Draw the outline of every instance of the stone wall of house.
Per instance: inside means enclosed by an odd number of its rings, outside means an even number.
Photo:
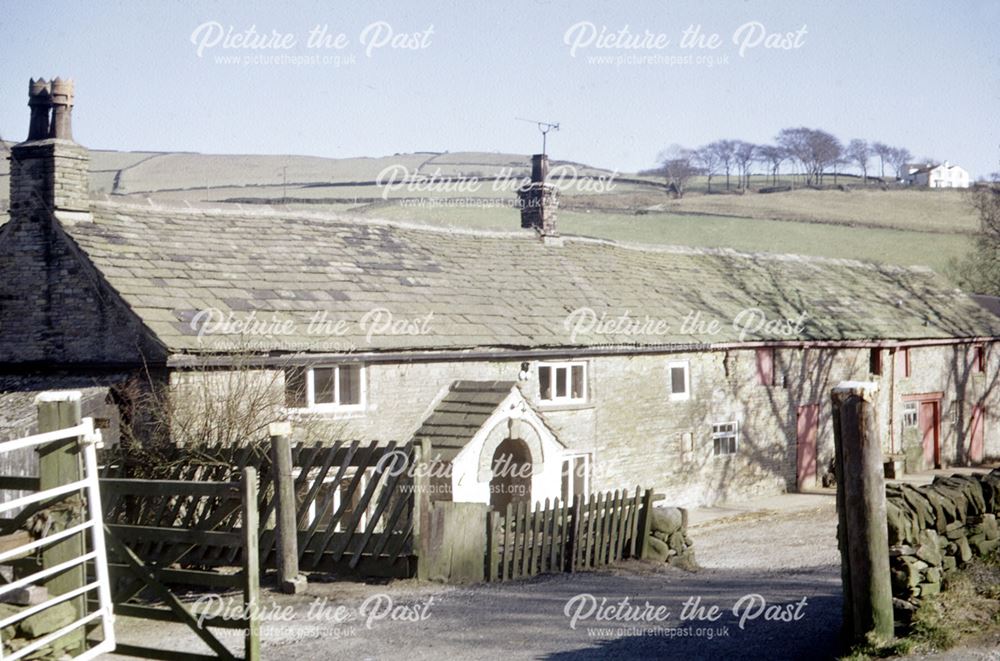
[[[46,140],[14,146],[11,157],[11,199],[10,220],[0,230],[0,364],[41,363],[65,365],[71,363],[142,364],[144,359],[154,361],[163,354],[148,338],[139,321],[117,298],[99,275],[60,228],[56,217],[63,213],[82,213],[87,207],[87,151],[81,146],[61,140]]]
[[[365,369],[365,410],[342,414],[293,413],[295,426],[312,438],[408,441],[452,382],[460,379],[517,381],[523,393],[569,450],[592,454],[591,491],[643,487],[655,488],[671,503],[686,507],[796,490],[797,417],[800,405],[818,404],[817,481],[821,481],[834,454],[829,399],[830,389],[842,380],[869,379],[869,349],[813,349],[805,351],[790,348],[776,350],[773,385],[759,384],[755,350],[735,350],[666,355],[588,357],[588,400],[580,405],[553,407],[539,401],[536,360],[529,363],[528,380],[518,381],[522,360],[491,360],[368,364]],[[951,425],[949,401],[971,401],[986,391],[974,377],[964,381],[954,376],[955,354],[966,350],[944,346],[915,349],[911,358],[914,376],[892,385],[886,369],[880,378],[883,438],[888,449],[890,426],[898,433],[902,426],[901,399],[905,395],[938,391],[945,393],[942,420],[942,457],[946,464],[960,463],[955,445],[961,437]],[[734,455],[713,456],[712,424],[738,422],[738,448]],[[678,402],[670,399],[668,362],[686,360],[690,367],[690,398]],[[986,429],[986,457],[1000,457],[1000,439],[992,416]],[[281,383],[282,372],[261,372],[262,383]],[[998,367],[992,357],[986,374],[996,374]],[[996,404],[997,392],[991,392],[986,401]],[[187,381],[198,383],[198,374],[188,374]]]
[[[970,345],[913,347],[910,351],[911,376],[904,375],[902,354],[883,351],[883,374],[879,380],[882,390],[892,390],[892,395],[881,398],[880,417],[882,424],[883,452],[887,454],[899,454],[905,457],[906,469],[911,472],[934,468],[923,456],[922,437],[919,424],[908,424],[905,419],[906,399],[940,397],[940,458],[942,466],[968,465],[971,438],[972,412],[976,402],[995,403],[998,398],[997,371],[1000,367],[1000,358],[988,350],[986,367],[982,372],[975,368],[974,346]],[[986,416],[984,434],[986,458],[1000,456],[997,422],[993,416]]]
[[[924,598],[938,593],[942,588],[942,579],[977,556],[985,556],[1000,547],[1000,531],[996,518],[1000,511],[1000,468],[987,475],[937,477],[932,484],[916,487],[906,484],[889,484],[886,489],[893,601],[897,621],[906,622]]]

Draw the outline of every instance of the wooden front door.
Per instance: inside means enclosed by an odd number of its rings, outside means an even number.
[[[984,438],[985,410],[982,405],[976,405],[973,409],[970,429],[969,452],[969,463],[976,464],[983,462],[984,448]]]
[[[919,409],[919,426],[921,434],[925,467],[934,468],[940,467],[940,428],[939,401],[921,401]]]
[[[799,490],[816,486],[817,470],[817,445],[819,414],[819,404],[809,404],[798,407],[797,424],[797,485]]]

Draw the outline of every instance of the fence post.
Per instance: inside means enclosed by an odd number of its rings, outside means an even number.
[[[878,391],[877,383],[844,382],[832,389],[832,407],[835,444],[835,462],[837,484],[838,540],[841,556],[844,597],[844,632],[852,641],[862,641],[873,636],[884,642],[893,638],[893,617],[885,494],[881,441],[877,433],[875,397]]]
[[[244,602],[244,610],[247,614],[246,629],[244,633],[244,660],[249,661],[257,661],[261,660],[260,639],[259,588],[260,583],[258,534],[259,524],[257,470],[252,467],[247,467],[242,470],[241,491],[243,504],[242,519],[242,529],[244,576],[243,596]]]
[[[276,505],[276,523],[278,586],[283,593],[297,594],[306,588],[306,578],[299,573],[298,531],[290,436],[292,427],[286,423],[273,423],[269,426]]]
[[[582,494],[575,494],[571,511],[571,519],[568,527],[567,536],[568,534],[567,549],[568,566],[566,569],[571,573],[575,572],[577,566],[578,546],[580,534],[580,523],[582,507]]]
[[[415,442],[413,450],[414,454],[412,524],[413,546],[417,555],[417,580],[429,580],[428,570],[430,565],[430,559],[425,557],[425,538],[429,533],[430,518],[429,503],[429,480],[428,463],[430,459],[431,448],[429,439],[423,438]]]
[[[84,479],[80,438],[74,437],[39,446],[39,489],[43,491]],[[77,391],[43,392],[36,397],[38,433],[44,433],[81,425],[81,393]],[[41,552],[42,568],[48,568],[78,558],[86,552],[85,536],[81,533],[47,547]],[[50,512],[53,522],[49,534],[55,533],[83,522],[83,501],[79,492],[65,497],[55,508],[66,507],[63,511]],[[85,568],[82,564],[71,568],[45,581],[45,585],[51,595],[65,594],[86,584]],[[67,649],[83,648],[83,630],[79,629],[54,642],[56,648],[63,646],[63,642],[74,642]],[[79,618],[86,614],[86,595],[81,595],[70,600]]]
[[[499,580],[499,541],[498,537],[499,525],[499,513],[491,509],[487,514],[487,560],[488,565],[487,570],[487,580],[491,582],[495,582]]]
[[[639,533],[637,541],[638,551],[638,559],[644,559],[647,557],[647,541],[651,532],[652,514],[653,493],[652,489],[647,489],[643,495],[638,529]]]

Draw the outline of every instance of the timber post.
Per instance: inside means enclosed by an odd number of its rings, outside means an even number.
[[[84,476],[80,437],[73,437],[53,442],[39,447],[39,490],[43,491],[81,480]],[[45,433],[74,427],[81,424],[81,393],[77,391],[43,392],[36,397],[38,433]],[[86,553],[85,533],[80,533],[48,546],[41,553],[42,568],[46,569],[78,558]],[[83,522],[83,497],[79,491],[63,498],[54,508],[57,512],[50,513],[52,524],[49,535]],[[51,595],[56,596],[80,588],[86,584],[85,565],[79,564],[46,580],[45,585]],[[86,594],[69,600],[76,612],[76,619],[86,615]],[[82,629],[72,632],[56,643],[78,636],[80,649],[83,644]]]
[[[884,642],[892,639],[894,631],[883,460],[876,416],[878,384],[865,382],[842,382],[832,390],[832,407],[835,444],[835,463],[837,483],[838,545],[840,550],[844,596],[844,634],[854,643],[874,639]]]
[[[651,534],[652,517],[653,493],[652,489],[647,489],[643,495],[642,502],[642,506],[638,528],[639,534],[637,542],[639,559],[644,559],[648,557],[647,546],[647,541]]]
[[[304,591],[307,582],[305,576],[299,573],[298,529],[290,436],[291,430],[289,423],[272,423],[269,427],[276,505],[276,524],[278,587],[283,593],[296,594]]]
[[[243,563],[244,575],[243,593],[244,609],[247,618],[244,633],[244,661],[260,661],[261,657],[259,590],[260,592],[259,545],[258,541],[259,529],[258,494],[257,471],[252,467],[247,467],[242,470],[241,483]]]
[[[417,568],[416,575],[419,580],[429,580],[428,570],[430,559],[426,557],[427,553],[426,545],[430,522],[429,479],[429,463],[431,459],[431,445],[429,439],[423,438],[414,443],[413,472],[413,500],[412,511],[413,547],[417,555]]]

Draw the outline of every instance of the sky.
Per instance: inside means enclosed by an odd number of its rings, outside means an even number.
[[[93,149],[299,154],[333,157],[379,156],[416,151],[487,151],[531,153],[541,150],[537,126],[516,117],[560,123],[559,131],[548,134],[550,156],[628,172],[650,167],[668,145],[697,146],[723,137],[767,143],[784,127],[805,126],[827,130],[845,142],[860,137],[907,148],[916,156],[956,162],[978,177],[1000,170],[1000,51],[994,39],[1000,25],[1000,2],[992,0],[910,1],[653,0],[649,1],[550,0],[490,2],[342,2],[338,0],[287,2],[145,2],[0,0],[0,137],[22,141],[28,127],[27,90],[29,77],[72,77],[76,83],[75,139]]]

